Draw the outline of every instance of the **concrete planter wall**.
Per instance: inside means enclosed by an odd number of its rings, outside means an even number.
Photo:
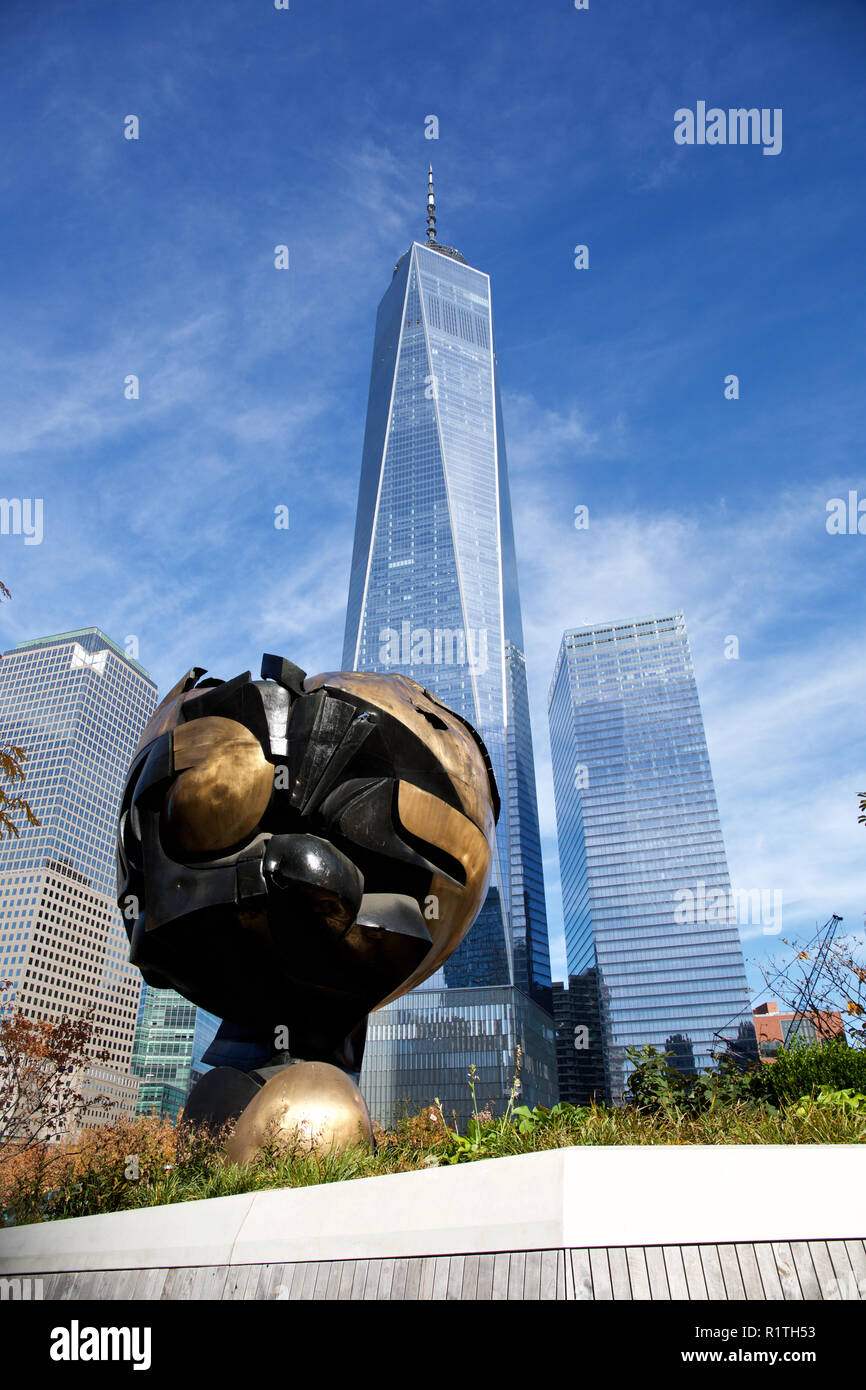
[[[66,1275],[91,1271],[223,1271],[222,1289],[242,1267],[334,1266],[348,1262],[390,1262],[522,1252],[556,1252],[660,1248],[842,1242],[849,1247],[845,1272],[849,1294],[866,1296],[866,1146],[712,1146],[580,1147],[306,1188],[282,1189],[0,1231],[0,1275]]]

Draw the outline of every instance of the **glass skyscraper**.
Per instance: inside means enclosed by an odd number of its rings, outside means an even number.
[[[438,1083],[460,1115],[465,1112],[465,1056],[479,1063],[481,1049],[497,1055],[484,1080],[495,1103],[509,1090],[514,1049],[524,1033],[527,1010],[540,1010],[531,1028],[533,1053],[525,1046],[524,1090],[542,1100],[555,1092],[550,965],[521,619],[488,276],[436,239],[431,170],[426,244],[414,242],[398,263],[378,310],[343,655],[343,668],[407,674],[472,723],[488,747],[502,800],[490,889],[478,919],[460,948],[424,988],[371,1016],[363,1085],[373,1108],[396,1088],[411,1103],[429,1101]],[[441,1041],[459,1018],[466,1024],[450,1065]],[[431,1013],[431,990],[441,1002],[442,1014]]]
[[[25,782],[14,787],[29,801],[40,826],[27,825],[22,812],[14,813],[21,834],[0,841],[0,978],[12,984],[0,997],[0,1010],[20,1006],[26,1018],[59,1021],[93,1005],[100,1035],[93,1048],[111,1054],[84,1083],[83,1094],[109,1094],[128,1115],[134,1110],[137,1084],[129,1069],[141,984],[140,974],[130,963],[127,937],[116,901],[115,839],[117,818],[126,772],[140,736],[156,704],[157,688],[144,668],[95,626],[19,644],[0,661],[0,728],[4,742],[25,749]]]
[[[711,1066],[714,1053],[754,1051],[754,1037],[741,943],[734,913],[724,844],[684,617],[675,615],[577,628],[564,633],[550,689],[549,718],[570,991],[591,989],[584,1022],[589,1032],[589,1053],[581,1062],[581,1076],[592,1080],[602,1070],[609,1099],[618,1099],[630,1069],[624,1048],[649,1044],[674,1054],[670,1062],[685,1071]],[[723,910],[708,912],[701,905],[723,903]]]
[[[139,1114],[162,1114],[173,1120],[183,1108],[190,1089],[210,1067],[201,1060],[216,1035],[221,1021],[170,989],[157,989],[144,986],[132,1054],[131,1070],[140,1080],[137,1108]]]

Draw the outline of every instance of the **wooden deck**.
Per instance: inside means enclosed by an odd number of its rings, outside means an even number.
[[[861,1238],[773,1243],[560,1249],[408,1258],[57,1273],[45,1275],[43,1297],[48,1300],[483,1300],[618,1300],[773,1301],[866,1299],[866,1246]]]

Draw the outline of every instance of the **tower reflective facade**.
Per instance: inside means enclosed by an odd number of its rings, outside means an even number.
[[[141,985],[141,974],[130,963],[127,937],[116,901],[115,839],[117,818],[126,771],[142,732],[157,703],[157,688],[145,669],[95,626],[21,643],[5,654],[0,666],[0,725],[3,741],[26,750],[22,791],[41,824],[32,827],[16,812],[20,836],[0,840],[0,979],[12,982],[0,997],[0,1009],[21,1008],[26,1018],[59,1021],[94,1006],[99,1049],[110,1056],[84,1078],[83,1095],[109,1095],[126,1115],[134,1112],[138,1083],[129,1070]],[[84,1120],[97,1124],[103,1117],[97,1106]]]
[[[548,1013],[551,1007],[550,965],[516,563],[493,334],[489,277],[428,232],[427,244],[413,243],[396,267],[377,317],[343,657],[344,669],[406,673],[475,725],[487,745],[502,799],[490,888],[479,918],[456,953],[427,985],[432,990],[516,989]],[[410,1065],[378,1030],[388,1026],[385,1010],[370,1019],[367,1071],[401,1071],[410,1099],[430,1100],[414,1087],[409,1073],[427,1068]],[[539,1057],[538,1086],[556,1088],[552,1029]],[[415,994],[388,1009],[422,1009]]]
[[[573,629],[564,634],[549,694],[549,718],[570,990],[592,986],[592,1002],[586,1020],[592,1056],[586,1057],[582,1072],[592,1080],[602,1066],[608,1098],[618,1099],[629,1071],[624,1048],[649,1044],[673,1054],[670,1063],[686,1071],[708,1067],[720,1051],[750,1052],[754,1040],[745,970],[699,700],[683,614]],[[720,904],[714,913],[699,909],[702,902]]]
[[[137,1106],[138,1114],[161,1114],[174,1119],[185,1104],[190,1089],[210,1067],[201,1060],[216,1035],[221,1021],[171,989],[160,989],[144,986],[132,1053],[131,1070],[140,1079]]]

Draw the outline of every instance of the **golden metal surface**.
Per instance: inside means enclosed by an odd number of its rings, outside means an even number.
[[[191,672],[187,671],[165,696],[156,709],[145,727],[136,749],[136,755],[150,743],[162,734],[176,725],[180,708],[185,700],[202,694],[202,690],[192,689],[184,691],[184,687],[190,677]]]
[[[229,1162],[243,1164],[254,1160],[264,1142],[273,1143],[282,1151],[325,1153],[344,1150],[354,1144],[372,1144],[372,1125],[365,1101],[350,1077],[336,1067],[323,1062],[302,1062],[291,1065],[268,1081],[239,1117],[224,1151]]]
[[[488,839],[492,837],[495,825],[488,773],[480,749],[465,724],[446,707],[433,700],[420,684],[404,676],[359,672],[332,672],[306,678],[303,689],[310,691],[323,687],[343,690],[366,700],[395,717],[421,739],[439,759],[454,784],[466,814]],[[437,728],[426,716],[425,711],[446,725],[445,729]]]
[[[174,761],[179,773],[166,798],[165,817],[171,837],[184,851],[202,853],[224,850],[246,838],[256,826],[267,808],[273,788],[273,767],[265,758],[258,740],[245,726],[232,719],[209,715],[180,725],[174,731]]]
[[[398,786],[398,813],[401,824],[412,834],[444,848],[463,865],[467,882],[463,888],[439,873],[433,876],[429,890],[436,903],[438,917],[425,918],[432,942],[431,948],[415,970],[401,985],[376,1007],[381,1007],[408,992],[429,977],[456,949],[467,933],[484,900],[490,873],[491,847],[487,839],[471,821],[436,797],[409,783],[401,781]]]

